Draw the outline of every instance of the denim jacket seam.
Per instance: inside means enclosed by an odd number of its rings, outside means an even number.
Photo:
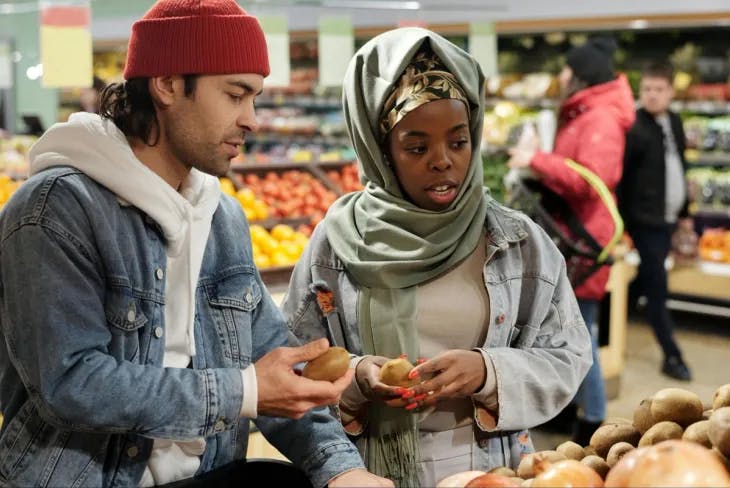
[[[293,320],[288,321],[288,325],[289,329],[292,333],[297,330],[306,313],[311,307],[314,302],[312,294],[307,292],[304,297],[297,309],[292,319]]]
[[[213,276],[199,279],[198,286],[202,287],[206,287],[228,277],[238,274],[245,273],[255,275],[255,267],[247,264],[236,264],[238,265],[228,267],[219,271]]]

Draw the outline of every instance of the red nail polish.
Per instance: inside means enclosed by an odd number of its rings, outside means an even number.
[[[421,401],[425,399],[427,395],[426,394],[422,394],[414,397],[414,401]]]
[[[408,404],[405,408],[407,410],[412,410],[418,407],[418,404],[416,403],[410,403],[412,404]]]
[[[419,371],[417,370],[411,370],[408,375],[408,379],[413,379],[418,377],[419,375]]]
[[[401,395],[405,394],[408,390],[406,390],[406,388],[401,387],[397,387],[396,390],[396,394]]]
[[[413,390],[407,390],[402,394],[402,398],[407,399],[413,397],[415,393]]]

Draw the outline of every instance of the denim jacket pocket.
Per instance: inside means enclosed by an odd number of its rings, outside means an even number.
[[[262,291],[254,276],[253,271],[247,268],[239,273],[229,275],[206,286],[206,291],[217,333],[223,348],[223,354],[232,367],[244,368],[251,362],[250,354],[252,347],[252,314],[262,299]]]
[[[9,425],[6,426],[0,441],[0,452],[5,453],[0,462],[0,475],[7,480],[12,480],[18,471],[25,472],[25,465],[33,461],[35,452],[39,447],[34,443],[41,434],[45,424],[34,409],[32,401],[27,400],[22,406]]]
[[[132,295],[127,289],[121,288],[112,288],[107,290],[105,302],[105,313],[108,322],[119,330],[126,332],[130,332],[140,328],[146,324],[148,320],[143,311],[140,301]]]

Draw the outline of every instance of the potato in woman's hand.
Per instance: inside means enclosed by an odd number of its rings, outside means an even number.
[[[418,383],[418,379],[409,379],[408,374],[414,367],[406,358],[397,358],[388,361],[381,366],[380,375],[380,380],[384,383],[390,386],[410,387]]]
[[[306,364],[302,372],[302,376],[314,380],[327,381],[334,382],[345,374],[349,366],[350,356],[347,350],[341,347],[335,346],[331,347],[321,355],[310,361]]]

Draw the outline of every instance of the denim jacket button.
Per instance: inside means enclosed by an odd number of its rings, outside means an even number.
[[[250,304],[252,302],[253,298],[251,292],[247,292],[245,296],[245,301]]]
[[[163,336],[163,331],[162,327],[158,326],[156,328],[155,326],[154,333],[155,337],[159,339],[160,338]]]
[[[133,322],[135,320],[136,316],[136,314],[134,310],[130,308],[130,309],[127,314],[127,319],[129,322]]]
[[[128,457],[132,458],[136,457],[139,453],[139,449],[137,446],[133,445],[127,449],[127,453]]]
[[[217,432],[222,432],[225,428],[225,424],[223,420],[221,419],[216,422],[214,426],[214,431]]]
[[[498,324],[502,324],[505,320],[505,315],[503,314],[499,314],[496,318],[496,323]]]
[[[155,275],[158,280],[162,280],[164,276],[164,272],[161,268],[157,268],[155,272]]]

